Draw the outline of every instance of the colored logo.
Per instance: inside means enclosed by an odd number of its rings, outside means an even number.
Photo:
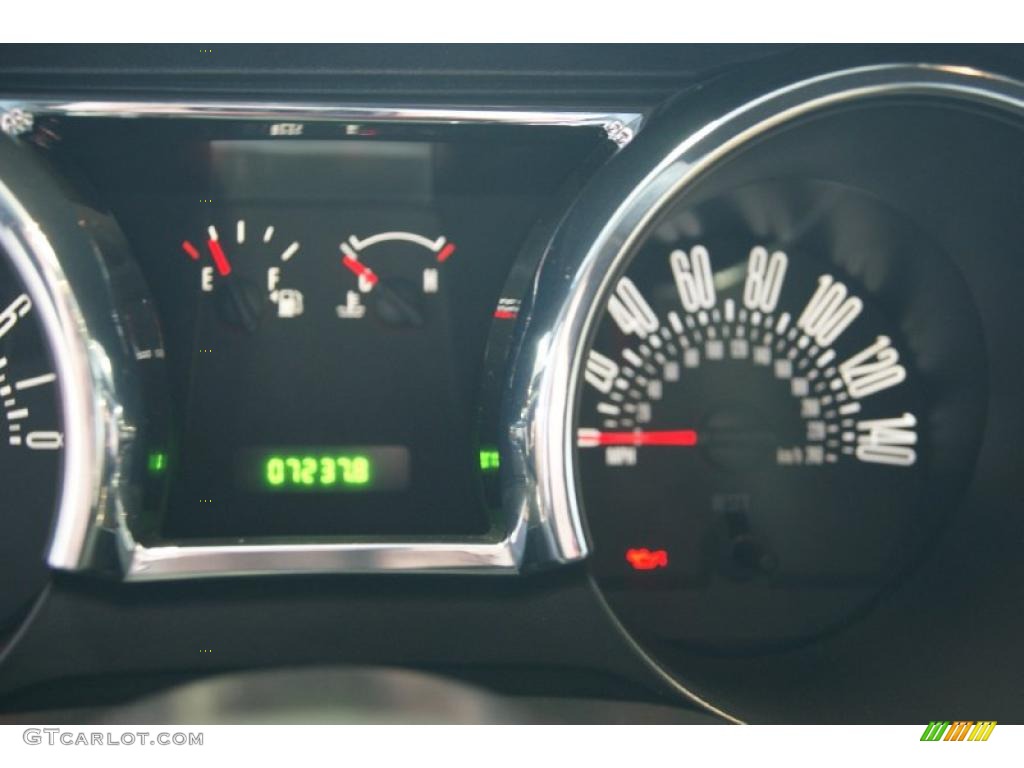
[[[987,741],[998,722],[995,721],[931,721],[926,728],[920,740],[925,741]]]

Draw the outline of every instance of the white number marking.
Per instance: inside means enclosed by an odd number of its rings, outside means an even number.
[[[758,310],[765,313],[773,312],[778,302],[788,264],[788,256],[782,251],[774,251],[769,258],[768,250],[761,246],[756,246],[751,251],[748,262],[748,266],[743,298],[745,306],[750,310]]]
[[[829,347],[838,337],[859,315],[863,308],[863,303],[858,297],[848,296],[848,291],[845,285],[836,281],[829,275],[824,275],[819,278],[819,285],[797,322],[798,327],[814,340],[820,347]]]
[[[22,294],[15,298],[12,302],[0,315],[0,340],[17,324],[18,320],[26,315],[32,308],[32,302],[26,294]]]
[[[595,350],[590,350],[585,370],[585,381],[593,386],[603,394],[609,394],[619,373],[619,366],[612,360]]]
[[[607,309],[624,334],[628,335],[634,333],[642,338],[656,330],[659,326],[658,318],[636,286],[628,277],[622,277],[619,282],[615,293],[609,300]]]
[[[683,308],[688,312],[692,313],[702,309],[710,309],[715,305],[716,297],[708,251],[704,246],[698,245],[692,248],[689,255],[681,249],[673,250],[669,257],[671,269]]]
[[[904,413],[901,417],[885,419],[866,420],[858,422],[857,427],[859,434],[855,455],[862,462],[879,463],[905,467],[912,466],[916,460],[916,454],[913,448],[917,441],[916,426],[916,419],[912,413]]]
[[[899,364],[899,352],[892,346],[889,337],[879,336],[875,342],[839,366],[839,371],[851,397],[859,399],[896,385],[905,380],[906,376],[905,368]]]

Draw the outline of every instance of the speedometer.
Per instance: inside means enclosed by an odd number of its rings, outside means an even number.
[[[817,633],[845,619],[911,565],[946,515],[952,493],[935,493],[955,472],[947,457],[976,442],[974,433],[952,434],[948,426],[956,407],[971,407],[968,395],[954,407],[942,391],[956,360],[977,378],[985,377],[979,337],[948,342],[946,351],[923,331],[913,285],[928,279],[971,338],[971,314],[954,275],[941,267],[940,248],[882,205],[838,184],[792,181],[755,184],[672,211],[644,242],[624,273],[615,280],[584,358],[575,438],[581,496],[595,540],[597,568],[612,592],[674,593],[689,631],[667,618],[658,622],[676,637],[726,647],[769,644]]]
[[[505,477],[506,498],[556,515],[578,515],[595,582],[624,630],[677,670],[708,654],[750,657],[827,642],[844,628],[869,626],[897,595],[920,589],[950,531],[962,526],[986,429],[994,365],[983,318],[988,308],[969,278],[986,230],[976,228],[968,241],[955,223],[972,204],[957,197],[935,158],[952,156],[963,123],[977,124],[976,114],[892,85],[892,95],[833,105],[781,90],[772,108],[757,100],[722,123],[680,107],[651,125],[576,205],[546,254],[528,300],[516,374],[506,412],[512,423],[508,449],[523,460]],[[850,74],[849,82],[891,77],[883,72]],[[833,83],[811,83],[807,91],[841,87],[839,74]],[[928,136],[914,147],[893,138]],[[723,89],[724,115],[735,96]]]

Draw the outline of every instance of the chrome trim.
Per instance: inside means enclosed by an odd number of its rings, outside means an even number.
[[[28,132],[32,129],[34,120],[33,114],[18,108],[14,108],[0,112],[0,131],[10,136],[17,136]]]
[[[502,446],[513,470],[505,474],[504,503],[526,517],[558,522],[549,529],[562,536],[554,545],[578,559],[588,554],[581,508],[576,493],[574,424],[577,386],[584,348],[614,277],[624,269],[636,243],[653,219],[711,166],[763,133],[809,113],[852,101],[904,95],[929,95],[985,104],[1024,114],[1024,87],[1016,81],[965,67],[898,64],[873,66],[825,74],[781,87],[734,80],[689,96],[644,129],[644,134],[603,170],[603,177],[588,188],[564,222],[539,267],[530,294],[524,301],[513,357],[513,374],[505,396],[502,422],[509,427]],[[662,669],[661,676],[695,702],[729,718],[683,687]]]
[[[197,101],[65,100],[64,99],[0,99],[0,113],[18,113],[37,118],[48,115],[75,117],[244,119],[263,120],[285,119],[327,122],[387,122],[456,125],[498,125],[596,127],[604,129],[610,141],[621,147],[628,143],[644,123],[644,114],[634,111],[559,111],[503,108],[444,108],[367,105],[339,105],[316,103],[207,102]]]
[[[203,546],[162,546],[145,548],[137,544],[131,548],[131,557],[125,564],[125,578],[134,581],[164,580],[207,576],[334,572],[356,573],[415,572],[490,574],[495,573],[517,573],[522,565],[522,544],[525,532],[525,521],[521,521],[510,535],[497,543],[384,543],[274,544]]]
[[[603,609],[609,622],[616,628],[632,652],[648,669],[656,677],[673,692],[688,700],[699,708],[719,717],[731,724],[743,725],[748,723],[737,715],[716,705],[706,698],[688,688],[681,682],[670,674],[638,640],[629,631],[615,612],[601,588],[592,576],[588,582],[595,600]]]
[[[62,563],[70,567],[83,564],[93,550],[104,519],[116,515],[122,507],[123,470],[134,429],[131,387],[121,376],[124,360],[110,309],[111,300],[91,243],[79,228],[70,211],[55,210],[54,205],[63,205],[57,189],[44,174],[27,162],[21,165],[20,148],[4,137],[0,153],[5,159],[0,187],[0,246],[11,260],[29,292],[43,326],[57,372],[64,431],[62,490],[47,558],[51,565]],[[32,185],[33,203],[27,208],[10,185]],[[75,289],[82,282],[100,289],[80,298]]]
[[[83,541],[90,519],[90,510],[97,504],[101,473],[95,470],[103,448],[91,426],[98,419],[90,393],[92,389],[86,345],[80,342],[83,321],[53,248],[44,233],[6,185],[0,179],[0,248],[11,260],[32,299],[43,327],[56,367],[64,425],[62,491],[56,526],[52,538],[52,549],[65,550],[71,541]],[[77,467],[91,468],[86,472],[75,471]]]
[[[584,554],[575,544],[578,533],[561,518],[535,517],[527,507],[506,509],[502,536],[455,540],[306,543],[218,543],[177,546],[144,546],[132,534],[127,505],[121,498],[119,478],[126,476],[127,446],[134,431],[116,379],[121,360],[112,356],[117,344],[98,339],[96,318],[113,306],[96,307],[97,296],[86,295],[66,273],[74,254],[54,252],[36,227],[39,241],[26,269],[40,285],[36,289],[53,307],[48,329],[60,359],[59,368],[64,389],[68,447],[66,455],[65,492],[47,562],[55,569],[115,571],[131,582],[236,575],[327,572],[368,574],[385,572],[515,574],[532,567],[569,562]],[[0,113],[25,115],[36,120],[44,116],[283,120],[587,127],[600,128],[615,146],[623,147],[638,133],[645,116],[637,112],[555,111],[496,109],[449,109],[313,104],[141,101],[82,101],[51,99],[0,99]],[[91,305],[83,314],[80,301]],[[108,546],[95,545],[102,538]]]

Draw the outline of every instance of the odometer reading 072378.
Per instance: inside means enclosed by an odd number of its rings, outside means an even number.
[[[249,485],[271,492],[364,492],[401,491],[407,487],[409,478],[409,454],[406,448],[398,446],[336,447],[307,447],[303,446],[247,452],[242,461],[242,476],[249,479]],[[251,482],[254,477],[258,477],[258,483]]]
[[[264,467],[265,480],[269,488],[306,487],[316,487],[324,489],[355,489],[371,487],[373,474],[370,459],[364,455],[355,454],[351,455],[276,455],[267,457]]]

